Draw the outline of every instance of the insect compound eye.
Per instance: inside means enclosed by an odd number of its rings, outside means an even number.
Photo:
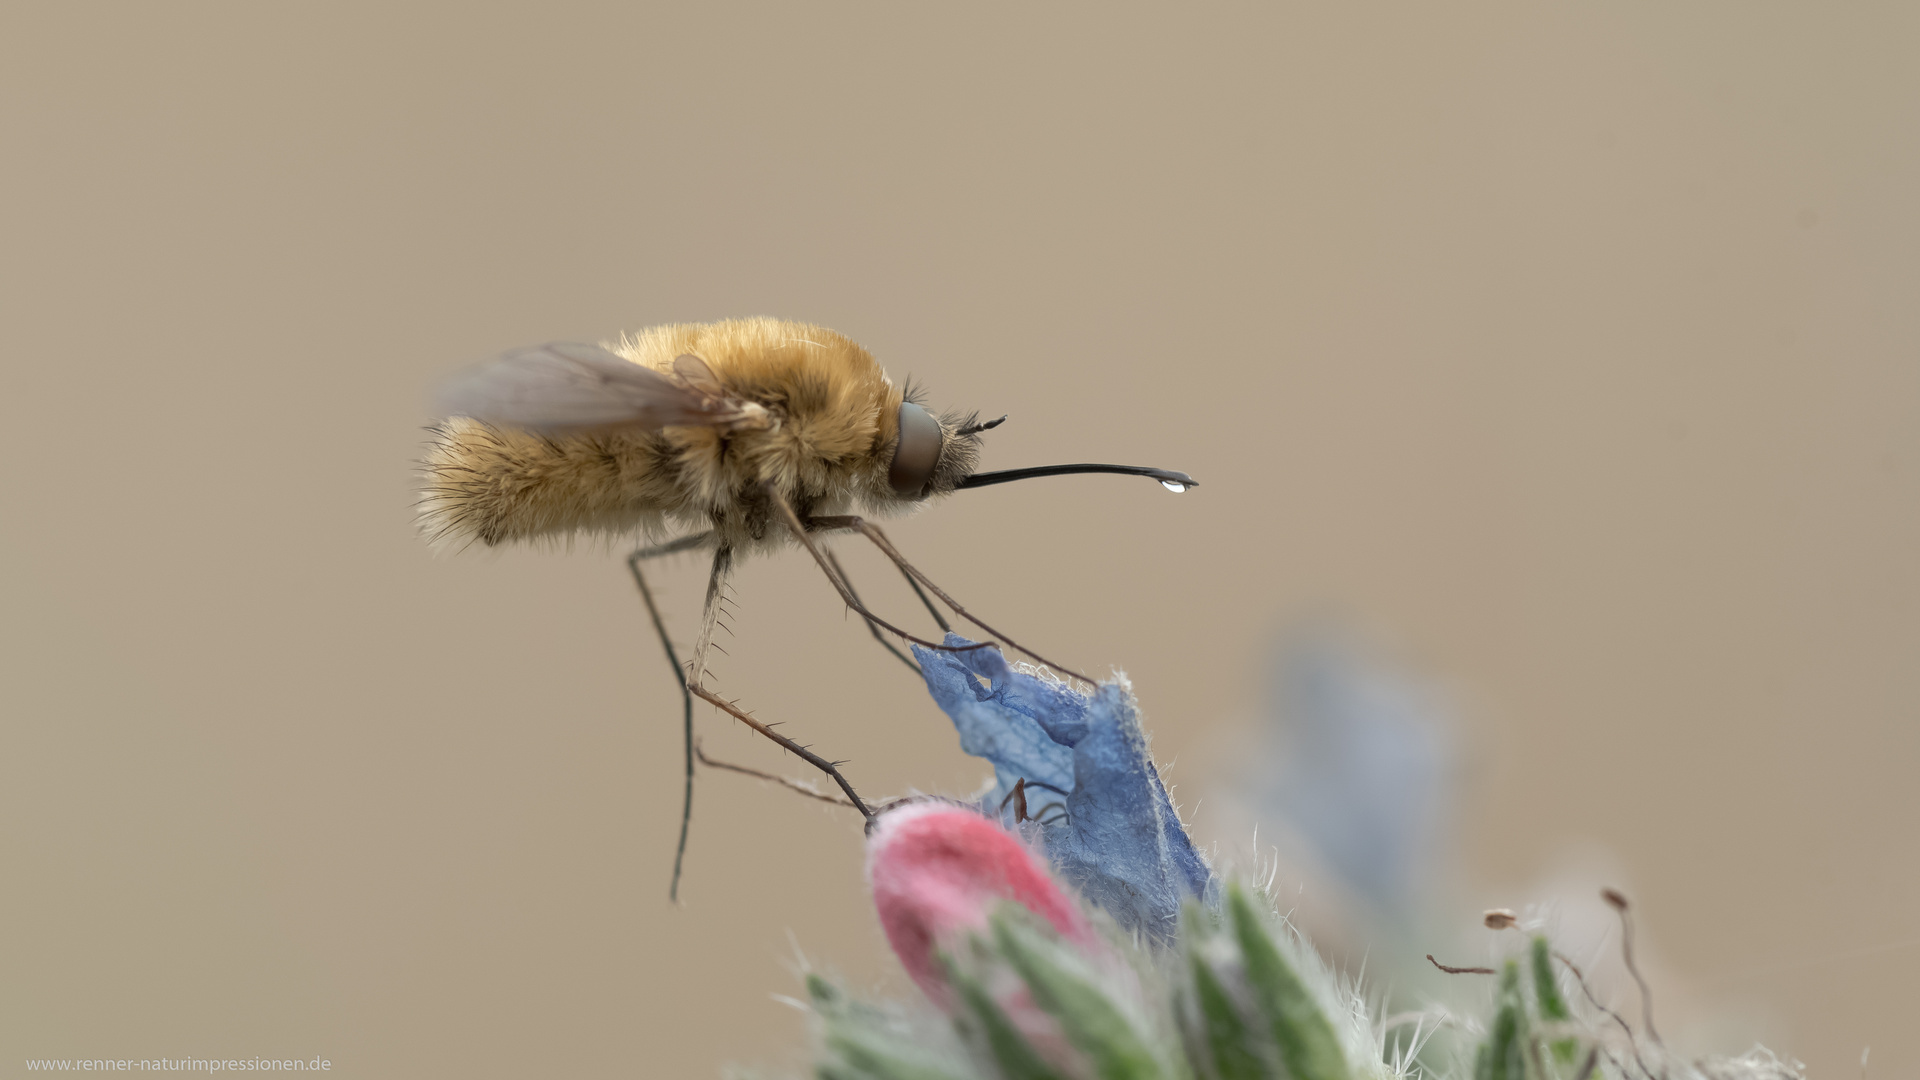
[[[898,418],[899,438],[888,476],[890,485],[895,494],[905,498],[918,498],[923,494],[938,461],[944,438],[940,425],[922,406],[906,401],[900,408]]]

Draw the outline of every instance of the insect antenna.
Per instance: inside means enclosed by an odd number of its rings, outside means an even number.
[[[999,426],[1009,418],[1006,414],[996,419],[985,423],[977,422],[972,418],[955,432],[955,436],[964,436],[976,434]]]

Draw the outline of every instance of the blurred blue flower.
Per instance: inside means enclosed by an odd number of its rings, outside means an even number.
[[[1247,783],[1259,808],[1287,819],[1343,879],[1385,911],[1405,909],[1445,841],[1453,793],[1453,745],[1451,717],[1433,692],[1403,674],[1379,663],[1335,633],[1322,629],[1300,634],[1278,651],[1266,734],[1247,757]]]
[[[1088,696],[1059,683],[1014,670],[997,648],[947,652],[914,647],[930,692],[958,729],[963,750],[993,763],[997,782],[980,803],[983,810],[1011,822],[1015,807],[1003,804],[1020,781],[1025,780],[1030,832],[1037,831],[1049,858],[1061,875],[1122,925],[1159,941],[1175,935],[1181,903],[1190,896],[1214,899],[1215,879],[1183,828],[1151,759],[1133,693],[1121,682],[1103,682]],[[958,647],[974,643],[950,633],[945,644]]]

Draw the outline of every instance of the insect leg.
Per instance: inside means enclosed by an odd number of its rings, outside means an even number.
[[[874,638],[889,652],[907,666],[917,675],[922,674],[919,666],[882,635],[878,627],[868,621],[867,627]],[[858,598],[849,578],[833,552],[828,549],[826,556],[833,570],[837,574],[849,593]]]
[[[901,572],[916,595],[921,601],[943,633],[952,633],[952,627],[927,595],[917,580],[903,568]]]
[[[825,773],[840,787],[855,808],[870,821],[874,813],[858,795],[837,768],[836,764],[814,754],[805,747],[778,733],[731,702],[716,695],[702,686],[691,685],[692,693],[732,716]]]
[[[704,753],[704,748],[696,741],[695,751],[700,763],[707,767],[735,772],[779,785],[804,796],[837,806],[851,807],[852,803],[844,797],[823,792],[809,784],[783,776],[711,758]]]
[[[720,606],[733,559],[733,549],[723,544],[716,548],[703,607],[702,624],[695,644],[693,657],[686,672],[685,683],[697,693],[708,673],[706,661],[713,644],[713,633],[719,622],[721,614]]]
[[[1009,802],[1013,803],[1015,810],[1015,820],[1017,824],[1028,820],[1028,807],[1025,794],[1027,782],[1025,778],[1020,778],[1014,787],[1001,802],[998,808],[999,812],[1004,813]]]
[[[707,653],[712,644],[712,633],[718,621],[720,600],[733,559],[733,549],[724,545],[716,549],[706,597],[702,626],[685,684],[690,694],[705,700],[825,773],[841,788],[856,809],[870,821],[874,815],[838,769],[837,764],[822,758],[758,720],[732,702],[718,696],[703,686]]]
[[[780,491],[770,481],[763,488],[772,502],[779,510],[797,539],[808,550],[848,607],[866,619],[870,626],[878,626],[908,641],[932,649],[951,652],[969,651],[993,645],[992,641],[979,642],[964,646],[951,646],[912,635],[875,615],[861,603],[841,577],[837,576],[825,553],[809,534],[809,528],[820,529],[852,528],[847,522],[861,522],[857,517],[818,517],[809,519],[809,524],[804,525]],[[895,553],[893,557],[896,564],[905,565]]]
[[[1068,793],[1053,785],[1044,782],[1032,780],[1022,777],[999,804],[998,811],[1004,814],[1010,802],[1014,806],[1016,823],[1041,820],[1049,809],[1058,808],[1063,816],[1067,812],[1064,803],[1056,800],[1042,805],[1038,812],[1030,812],[1027,796],[1027,788],[1040,788],[1067,797]],[[1051,820],[1061,820],[1057,817]]]
[[[692,694],[687,690],[685,677],[660,612],[640,566],[644,560],[692,549],[707,541],[712,534],[702,533],[634,551],[627,562],[682,693],[683,701],[683,734],[685,754],[685,776],[683,810],[670,887],[670,901],[677,902],[677,893],[688,836],[692,803],[695,753],[692,726]]]
[[[1037,662],[1090,685],[1096,685],[1092,679],[1045,659],[972,615],[925,575],[906,561],[877,527],[857,516],[813,517],[808,523],[817,530],[846,529],[858,531],[873,543],[912,580],[917,580],[957,614],[1015,650]],[[854,608],[872,621],[900,633],[892,627],[867,613],[855,603]],[[796,532],[800,532],[798,520],[788,508],[787,513]],[[814,545],[802,532],[802,539],[812,551]],[[919,639],[909,638],[922,644],[927,644]]]

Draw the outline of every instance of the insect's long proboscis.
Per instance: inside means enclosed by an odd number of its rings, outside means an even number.
[[[1154,479],[1171,490],[1181,491],[1198,486],[1198,482],[1186,473],[1150,467],[1087,463],[1032,467],[973,474],[958,482],[956,489],[974,488],[1046,476],[1091,473],[1103,473],[1144,476]]]

